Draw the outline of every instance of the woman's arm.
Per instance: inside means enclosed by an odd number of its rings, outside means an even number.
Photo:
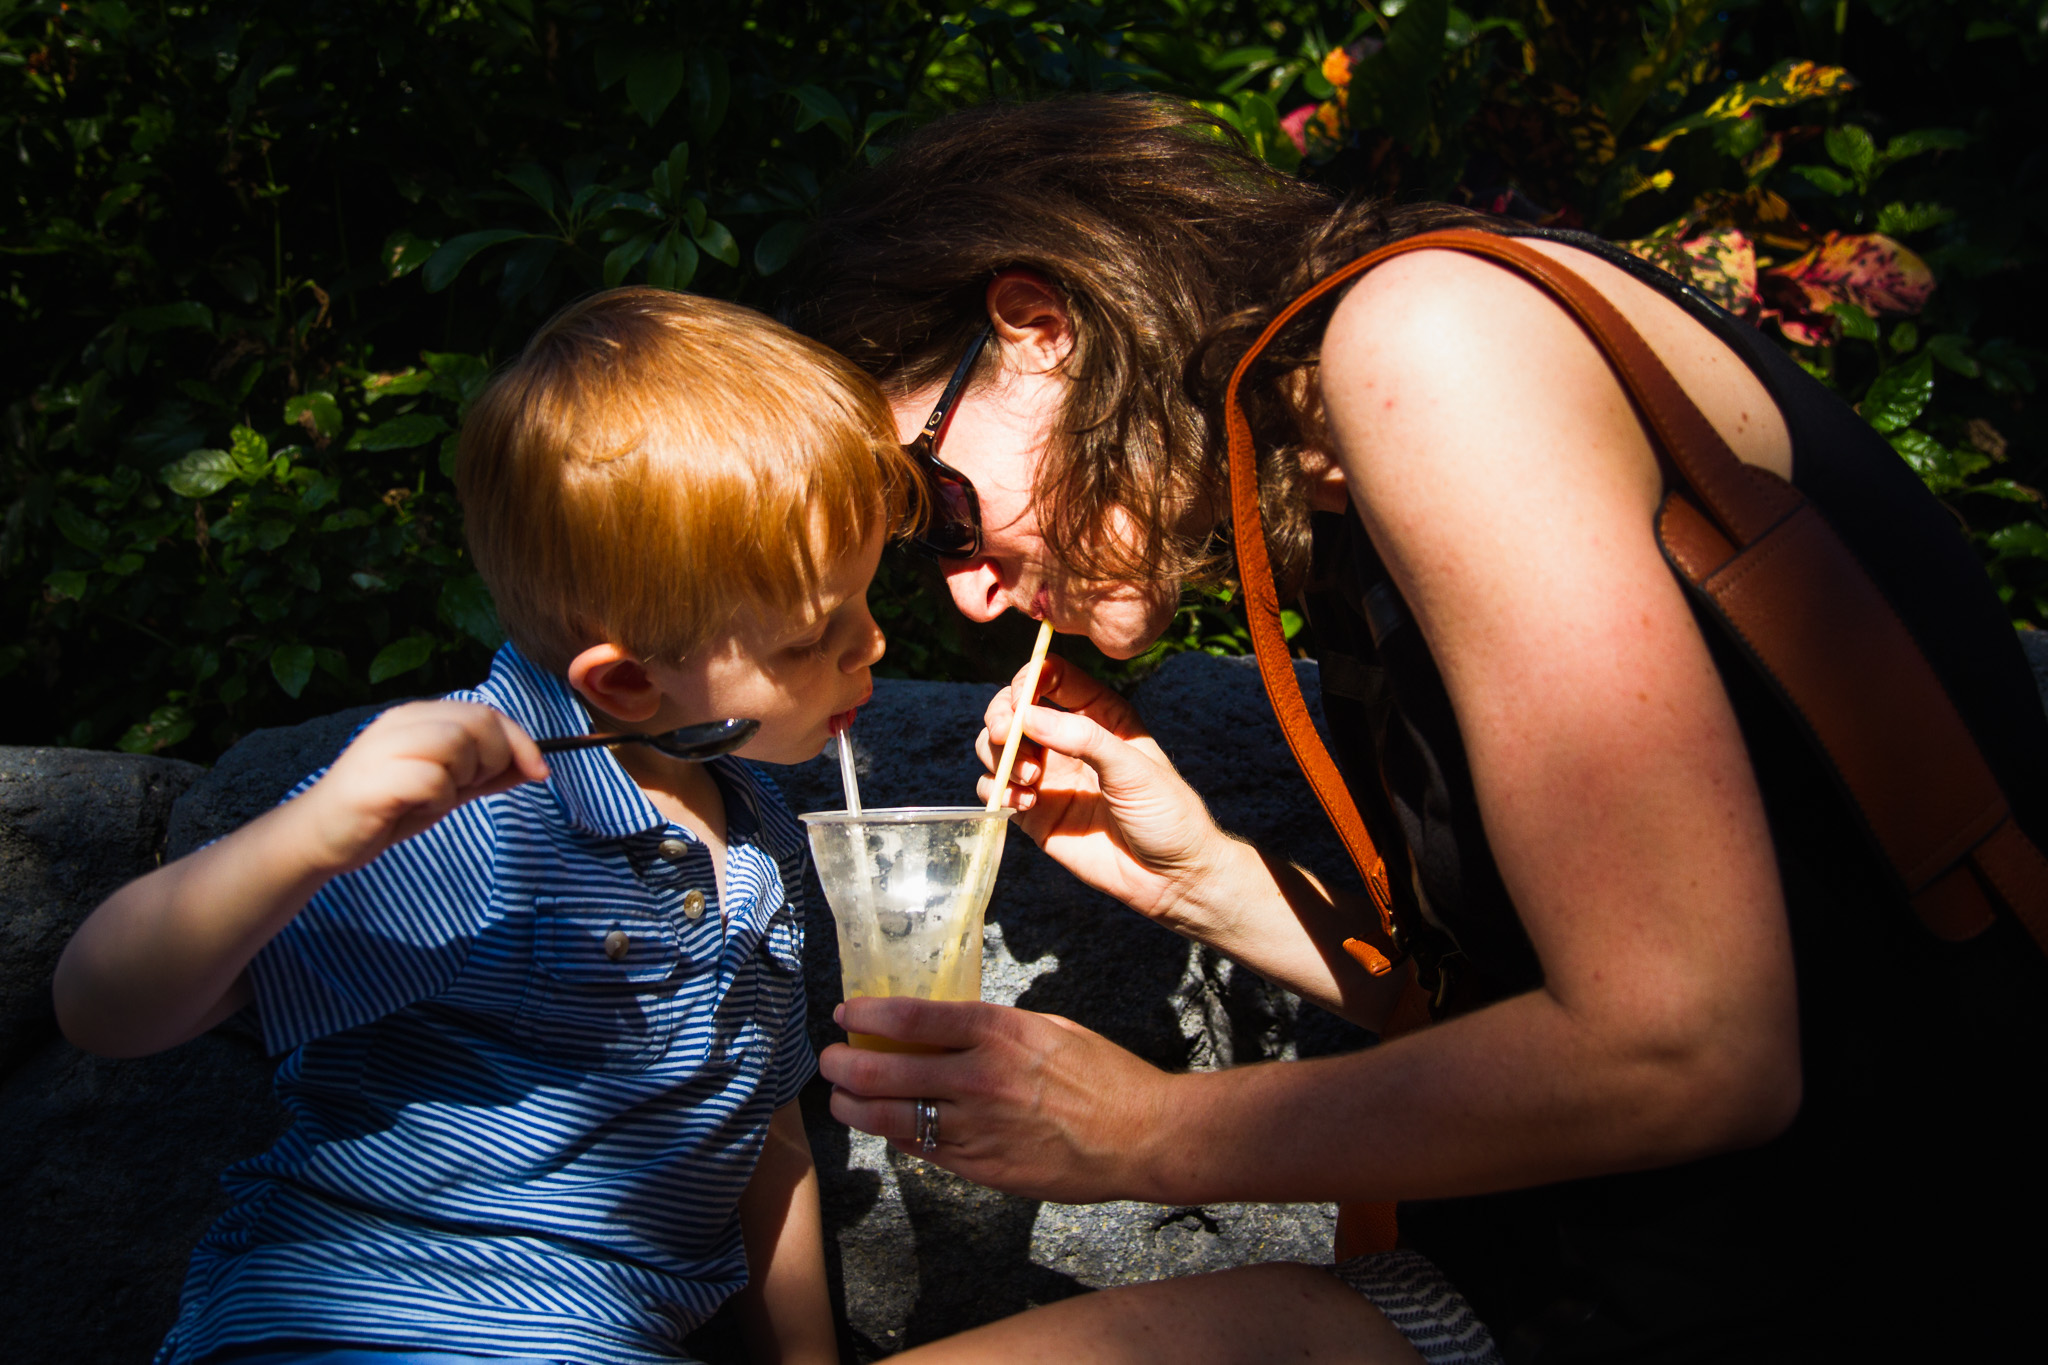
[[[960,1143],[940,1163],[1001,1187],[1066,1199],[1389,1198],[1466,1194],[1678,1161],[1767,1139],[1788,1123],[1800,1100],[1797,1004],[1788,930],[1760,796],[1721,680],[1650,531],[1660,486],[1653,457],[1626,397],[1578,327],[1530,286],[1487,263],[1424,252],[1376,270],[1340,305],[1324,347],[1323,396],[1348,485],[1437,658],[1461,726],[1491,846],[1545,973],[1541,989],[1359,1055],[1193,1076],[1166,1077],[1073,1025],[994,1007],[867,999],[844,1007],[852,1027],[969,1049],[948,1057],[883,1056],[829,1048],[822,1062],[842,1118],[907,1138],[908,1108],[881,1095],[941,1095],[942,1131]],[[1026,734],[1054,742],[1053,719],[1033,710]]]
[[[427,827],[464,801],[546,776],[546,766],[530,738],[505,716],[482,705],[435,701],[395,708],[376,718],[310,789],[233,833],[122,888],[93,912],[66,946],[52,983],[56,1012],[65,1036],[82,1049],[110,1056],[141,1056],[173,1046],[202,1032],[249,1000],[243,969],[330,878],[369,863],[380,851]]]
[[[741,1198],[739,1212],[749,1268],[749,1283],[736,1300],[750,1359],[756,1365],[837,1365],[838,1353],[826,1277],[818,1179],[798,1103],[793,1100],[775,1111],[760,1159]]]

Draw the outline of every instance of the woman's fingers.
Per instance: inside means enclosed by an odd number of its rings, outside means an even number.
[[[889,997],[858,997],[844,1001],[835,1011],[834,1020],[849,1032],[876,1035],[937,1048],[964,1049],[984,1040],[1003,1008],[976,1001],[938,1001],[905,996]],[[909,1059],[915,1054],[879,1054]]]

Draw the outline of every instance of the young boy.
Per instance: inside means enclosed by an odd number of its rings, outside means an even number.
[[[258,821],[122,889],[94,913],[67,948],[54,985],[61,1024],[81,1048],[126,1057],[172,1047],[253,1003],[294,1125],[274,1148],[224,1177],[234,1204],[195,1249],[180,1314],[159,1361],[459,1361],[658,1362],[683,1358],[683,1338],[737,1291],[753,1361],[837,1361],[825,1283],[815,1173],[795,1098],[815,1066],[805,1033],[799,889],[804,839],[770,783],[734,758],[686,764],[641,745],[563,753],[544,763],[530,736],[667,729],[728,716],[761,721],[743,757],[796,763],[819,752],[833,720],[865,702],[884,642],[864,602],[886,527],[903,516],[911,473],[880,393],[839,357],[742,308],[664,291],[626,288],[573,305],[545,326],[467,419],[458,476],[471,547],[511,637],[481,687],[383,713],[320,775]]]

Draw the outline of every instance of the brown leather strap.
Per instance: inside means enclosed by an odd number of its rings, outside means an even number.
[[[1535,283],[1576,318],[1601,349],[1653,435],[1670,487],[1656,523],[1665,558],[1736,637],[1804,723],[1848,791],[1923,921],[1939,938],[1968,938],[1991,925],[1993,896],[2008,907],[2048,953],[2048,861],[2012,821],[2007,802],[1956,708],[1908,631],[1837,534],[1790,483],[1738,459],[1619,310],[1573,272],[1521,241],[1458,228],[1395,242],[1341,268],[1279,313],[1233,372],[1225,397],[1238,563],[1261,672],[1290,744],[1391,927],[1383,864],[1309,719],[1286,651],[1258,507],[1254,450],[1236,394],[1243,377],[1274,336],[1307,306],[1387,258],[1413,250],[1452,249],[1492,259]]]

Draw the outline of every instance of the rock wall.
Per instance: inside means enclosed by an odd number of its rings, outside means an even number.
[[[69,932],[115,886],[258,815],[337,751],[368,710],[250,735],[209,770],[171,761],[83,751],[0,749],[0,1209],[0,1360],[125,1365],[146,1361],[172,1319],[188,1249],[220,1210],[219,1170],[268,1146],[287,1122],[269,1091],[270,1064],[241,1021],[157,1057],[120,1062],[83,1055],[57,1036],[47,997],[50,972]],[[813,1085],[803,1102],[824,1189],[830,1265],[850,1359],[864,1360],[1087,1289],[1265,1259],[1327,1259],[1334,1213],[1326,1206],[1059,1206],[1012,1198],[973,1186],[831,1121],[823,1086]],[[1070,1016],[1166,1067],[1208,1066],[1364,1045],[1368,1036],[1085,890],[1019,836],[1009,841],[988,920],[986,997]],[[1164,747],[1229,829],[1280,847],[1327,877],[1356,880],[1287,754],[1250,662],[1183,655],[1146,682],[1134,699]],[[881,681],[856,735],[864,798],[872,805],[970,802],[978,767],[970,751],[990,689],[971,685]],[[806,884],[812,1037],[820,1047],[840,1036],[829,1020],[839,996],[834,932],[813,880]],[[841,806],[836,764],[825,758],[775,772],[797,811]],[[730,1323],[714,1319],[692,1343],[710,1365],[744,1359]],[[1315,670],[1301,667],[1313,703]]]

